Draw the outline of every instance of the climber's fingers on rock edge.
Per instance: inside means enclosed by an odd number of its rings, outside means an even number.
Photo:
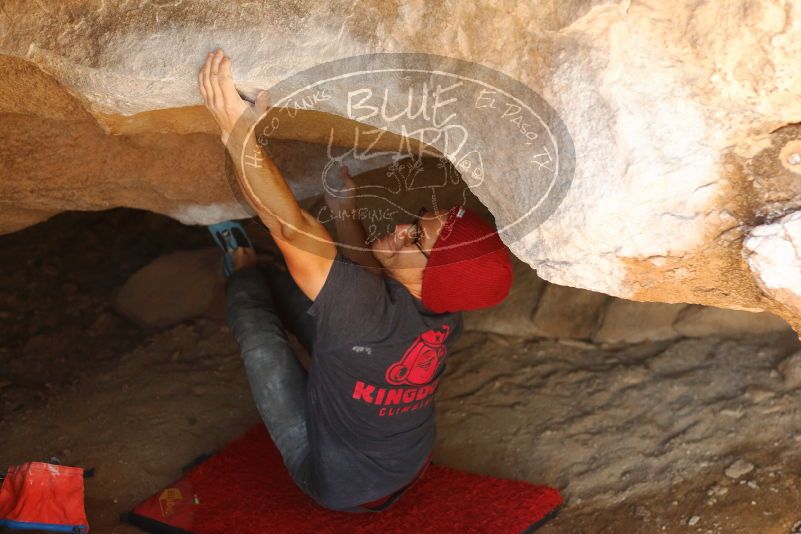
[[[199,81],[205,104],[207,107],[211,108],[213,101],[214,94],[210,81],[210,68],[212,55],[209,53],[199,72]]]
[[[232,109],[236,112],[241,111],[243,107],[247,106],[237,91],[231,73],[231,60],[227,56],[222,59],[216,80],[217,84],[217,89],[221,94],[227,109]]]
[[[241,129],[243,134],[257,119],[256,108],[247,103],[239,94],[234,83],[231,71],[231,59],[225,55],[222,49],[217,48],[214,52],[210,52],[199,74],[199,82],[205,103],[221,130],[223,143],[227,143],[233,130],[237,128]]]
[[[210,66],[210,83],[214,93],[214,105],[218,108],[225,105],[225,97],[220,82],[219,76],[220,64],[224,56],[222,50],[218,48],[213,54]]]

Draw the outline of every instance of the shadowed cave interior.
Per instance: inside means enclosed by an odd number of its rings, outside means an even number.
[[[466,330],[437,393],[438,437],[434,462],[474,472],[555,485],[565,494],[566,506],[542,532],[592,532],[600,520],[608,532],[676,531],[701,521],[710,532],[773,531],[798,520],[801,374],[798,337],[777,316],[691,305],[635,302],[545,282],[530,267],[515,259],[515,284],[501,307],[465,313]],[[118,515],[176,477],[188,460],[224,444],[259,421],[234,342],[224,321],[221,258],[205,227],[184,225],[161,215],[121,207],[101,212],[65,212],[47,221],[0,238],[0,312],[4,325],[0,347],[0,447],[6,464],[57,457],[62,463],[96,468],[95,476],[87,481],[87,512],[97,532],[135,532],[136,528],[118,523]],[[270,247],[264,228],[251,220],[246,226],[255,242]],[[311,213],[322,213],[325,203],[320,195],[302,202]],[[751,467],[746,474],[730,477],[726,470],[738,461]]]

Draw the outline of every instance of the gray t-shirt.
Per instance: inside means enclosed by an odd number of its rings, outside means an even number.
[[[447,356],[463,329],[462,313],[437,314],[428,309],[397,281],[374,274],[339,253],[320,292],[307,312],[314,317],[316,329],[307,391],[308,429],[312,457],[314,484],[321,504],[333,508],[348,508],[386,496],[410,482],[432,451],[436,440],[434,393],[445,367]]]

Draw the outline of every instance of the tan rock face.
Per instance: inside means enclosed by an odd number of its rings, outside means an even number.
[[[594,341],[609,342],[617,342],[621,341],[636,343],[648,340],[655,341],[675,337],[679,333],[672,327],[676,317],[685,306],[681,304],[676,304],[628,301],[623,299],[614,299],[606,308],[602,324],[593,337]]]
[[[542,332],[546,332],[555,337],[572,338],[590,338],[596,329],[601,308],[612,299],[608,296],[600,293],[552,284],[547,286],[538,304],[533,320],[536,328]]]
[[[196,72],[208,50],[221,45],[234,61],[234,78],[245,93],[270,86],[294,73],[326,61],[359,54],[398,51],[437,54],[482,64],[519,81],[542,96],[561,117],[575,145],[576,161],[572,184],[553,214],[523,238],[507,241],[512,251],[549,282],[639,301],[700,304],[778,314],[801,332],[801,286],[775,278],[800,239],[793,214],[801,205],[798,168],[791,160],[801,136],[801,76],[796,64],[801,53],[801,4],[672,2],[456,2],[280,2],[259,7],[209,1],[160,3],[131,0],[117,3],[70,0],[62,2],[7,2],[0,11],[0,232],[11,232],[68,209],[95,210],[125,205],[165,213],[186,223],[208,223],[244,215],[226,182],[224,152],[196,87]],[[332,127],[345,132],[355,118],[345,97],[335,96],[324,105],[299,114],[294,128],[284,130],[272,153],[301,198],[320,193],[319,185],[305,179],[326,162],[325,140]],[[513,163],[517,148],[501,135],[485,137],[485,155],[509,163],[488,167],[484,188],[474,191],[500,225],[512,220],[537,196],[526,176],[534,171]],[[399,106],[406,95],[390,91],[388,99]],[[394,144],[402,132],[389,128],[387,143]],[[355,173],[376,167],[364,164]]]
[[[114,302],[115,310],[139,324],[164,328],[184,320],[201,315],[212,305],[215,295],[223,293],[222,257],[219,248],[214,247],[205,249],[178,251],[159,257],[132,275],[117,293]]]

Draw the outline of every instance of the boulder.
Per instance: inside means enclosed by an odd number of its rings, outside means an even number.
[[[539,335],[544,337],[575,338],[581,339],[590,338],[597,329],[603,307],[612,298],[607,295],[591,291],[552,284],[548,284],[543,293],[533,317],[534,326]]]
[[[743,253],[756,281],[766,296],[772,298],[774,303],[780,307],[775,311],[798,329],[793,319],[797,310],[801,310],[801,247],[801,212],[794,212],[769,223],[753,228],[744,243]]]
[[[734,337],[767,333],[785,330],[790,328],[786,321],[776,315],[766,312],[760,313],[691,305],[683,309],[672,326],[679,334],[690,337],[699,337],[713,335],[728,337]]]
[[[362,54],[404,52],[437,55],[484,66],[540,95],[560,119],[574,146],[575,161],[564,161],[573,172],[548,217],[524,235],[502,235],[513,252],[549,282],[638,301],[688,303],[778,314],[801,332],[801,287],[794,276],[782,282],[775,275],[787,251],[801,241],[801,230],[795,222],[801,203],[798,157],[801,114],[801,39],[801,3],[642,2],[607,0],[476,3],[341,1],[267,4],[256,10],[248,4],[217,2],[97,2],[10,2],[0,10],[0,162],[0,232],[14,231],[64,210],[128,206],[161,212],[187,223],[203,224],[245,215],[228,186],[217,128],[201,104],[196,73],[207,52],[220,45],[233,59],[235,81],[246,95],[321,63]],[[502,228],[519,219],[544,193],[533,181],[543,162],[521,158],[523,148],[488,123],[486,112],[464,101],[458,110],[481,149],[487,169],[479,187],[461,175]],[[325,138],[333,125],[383,129],[382,121],[354,113],[348,95],[360,86],[341,81],[342,91],[319,103],[286,102],[285,107],[304,110],[274,150],[299,197],[320,192],[320,184],[308,181],[309,171],[326,163]],[[386,86],[388,107],[401,110],[408,97],[401,76]],[[425,144],[421,136],[396,124],[385,128],[390,146],[404,135]]]
[[[645,341],[654,341],[676,337],[679,333],[672,327],[677,316],[686,305],[680,304],[641,302],[630,301],[625,299],[613,299],[605,308],[601,325],[597,332],[593,336],[593,340],[597,342],[620,342],[637,343]]]
[[[163,328],[188,319],[202,315],[208,310],[223,291],[224,283],[221,251],[216,247],[195,250],[177,251],[158,257],[133,274],[119,290],[114,299],[114,308],[120,313],[140,325]]]

